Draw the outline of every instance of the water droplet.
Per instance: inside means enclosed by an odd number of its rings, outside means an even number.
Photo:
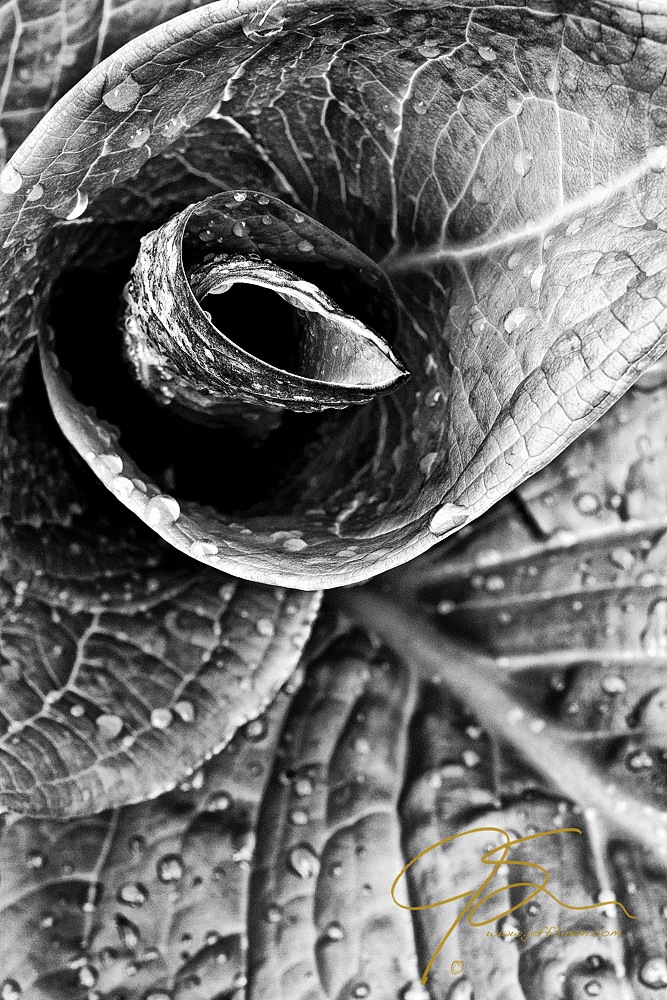
[[[180,506],[174,497],[167,495],[159,495],[151,498],[146,506],[146,511],[145,516],[147,524],[153,527],[169,525],[174,523],[180,515]]]
[[[313,791],[313,783],[309,777],[300,777],[295,780],[293,786],[293,791],[296,796],[301,798],[309,796]]]
[[[352,989],[351,996],[355,998],[355,1000],[362,1000],[371,994],[371,987],[365,982],[358,982]]]
[[[450,614],[456,608],[456,604],[453,600],[447,599],[439,602],[437,606],[437,611],[441,614]]]
[[[124,112],[133,108],[137,103],[141,95],[141,89],[135,79],[130,75],[124,80],[102,95],[102,102],[110,109],[117,112]]]
[[[465,509],[456,504],[448,503],[442,506],[433,516],[430,523],[430,531],[436,535],[442,535],[462,526],[468,519],[468,515]]]
[[[114,920],[119,938],[124,946],[130,949],[135,949],[138,945],[140,941],[140,933],[139,929],[135,924],[122,914],[115,914]]]
[[[257,718],[247,723],[243,730],[244,737],[248,740],[254,742],[258,742],[265,738],[267,731],[267,726],[265,720],[262,718]]]
[[[136,908],[143,906],[149,897],[148,891],[143,884],[136,882],[126,883],[119,887],[116,897],[118,902],[131,907]]]
[[[626,765],[630,771],[635,772],[652,768],[654,763],[653,759],[647,751],[643,750],[629,755],[626,760]]]
[[[232,797],[227,791],[220,791],[212,794],[208,799],[206,805],[206,810],[210,812],[221,812],[229,809],[233,801]]]
[[[184,871],[184,866],[182,858],[176,854],[168,854],[159,859],[156,866],[157,875],[160,881],[164,883],[172,883],[178,881],[182,878]]]
[[[112,740],[118,737],[123,727],[123,720],[118,716],[114,714],[108,714],[104,713],[97,717],[95,721],[99,734],[106,740]]]
[[[520,306],[515,307],[506,314],[503,324],[506,332],[511,334],[521,325],[530,314],[529,310]]]
[[[599,996],[602,990],[602,986],[600,982],[596,980],[591,980],[584,985],[584,991],[587,996]]]
[[[508,110],[511,114],[516,115],[520,114],[523,109],[523,99],[512,96],[507,97],[506,105]]]
[[[243,237],[247,235],[249,231],[249,226],[246,222],[240,221],[235,223],[232,227],[232,233],[238,237]]]
[[[577,494],[574,499],[574,503],[581,514],[588,515],[596,514],[600,510],[601,506],[600,500],[595,494],[588,492]]]
[[[487,62],[492,62],[496,60],[497,56],[495,51],[491,47],[487,46],[479,46],[477,51],[482,59]]]
[[[123,462],[119,455],[111,453],[109,454],[101,454],[93,457],[91,463],[95,472],[103,477],[111,476],[115,477],[121,474],[123,467]]]
[[[304,222],[304,217],[301,213],[295,212],[293,216],[293,221],[295,224],[299,224],[303,222]]]
[[[114,494],[121,500],[129,498],[134,491],[134,487],[131,480],[123,476],[118,476],[113,479],[111,483],[111,488]]]
[[[157,708],[152,710],[150,719],[152,727],[159,729],[167,729],[171,723],[173,718],[172,713],[168,708]]]
[[[301,551],[307,547],[307,542],[300,538],[288,538],[283,542],[282,547],[285,551],[292,552],[297,552]]]
[[[626,681],[620,675],[608,675],[601,679],[600,685],[603,691],[607,694],[613,695],[618,694],[623,694],[627,689]]]
[[[528,174],[532,166],[534,157],[532,152],[527,149],[523,149],[516,154],[513,161],[513,169],[515,173],[522,177]]]
[[[266,911],[265,918],[268,923],[274,924],[279,923],[282,918],[282,908],[274,903],[268,906]]]
[[[320,867],[320,863],[314,851],[309,845],[301,844],[293,848],[290,852],[288,858],[288,866],[299,877],[305,879],[313,877],[317,875]]]
[[[180,700],[174,704],[174,710],[184,723],[192,724],[195,720],[195,709],[192,703],[186,700]]]
[[[162,134],[168,139],[172,139],[176,137],[187,128],[187,122],[183,115],[179,114],[161,125],[160,130]]]
[[[639,973],[639,979],[641,983],[651,989],[662,989],[667,987],[667,963],[663,957],[654,957],[644,963]]]
[[[505,942],[513,942],[517,940],[520,934],[520,929],[518,924],[514,918],[510,915],[502,919],[497,925],[499,934]]]
[[[306,240],[300,240],[297,244],[297,249],[302,252],[306,253],[310,252],[314,250],[313,244]]]
[[[289,820],[292,826],[306,826],[310,817],[305,809],[292,809],[289,815]]]
[[[23,180],[22,176],[12,163],[8,162],[0,173],[0,190],[6,194],[12,194],[18,191],[22,184]]]
[[[146,127],[143,128],[136,128],[131,134],[127,141],[128,148],[140,148],[150,139],[150,129]]]
[[[80,986],[85,989],[92,989],[98,981],[98,974],[95,968],[87,964],[80,967],[78,971],[78,981]]]
[[[261,635],[267,637],[271,637],[274,635],[275,629],[273,622],[268,619],[259,619],[256,624],[256,631]]]
[[[540,263],[532,273],[530,283],[532,292],[537,292],[541,287],[546,265]]]
[[[33,202],[38,200],[44,195],[44,190],[41,184],[35,184],[27,194],[27,201]]]

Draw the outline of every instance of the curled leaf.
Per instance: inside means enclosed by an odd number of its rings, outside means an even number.
[[[126,294],[125,334],[128,353],[140,380],[165,402],[214,417],[243,402],[270,408],[315,411],[367,401],[398,386],[407,376],[387,344],[361,321],[343,310],[313,283],[281,265],[324,263],[339,269],[345,265],[374,279],[366,294],[375,298],[377,317],[386,324],[391,314],[386,302],[380,307],[380,287],[387,293],[386,282],[374,263],[337,236],[278,200],[256,192],[238,191],[215,196],[190,207],[144,239]],[[253,341],[263,343],[274,363],[256,356],[225,334],[225,322],[236,319],[242,337],[248,327]],[[273,316],[255,312],[252,289],[262,289],[276,296]],[[201,303],[207,295],[221,295],[221,330],[217,330]],[[238,286],[251,286],[231,317],[226,306]],[[286,321],[278,309],[281,300],[290,307]],[[260,253],[238,253],[249,245]],[[189,263],[183,267],[183,242]]]
[[[352,10],[285,6],[274,19],[271,4],[230,17],[224,6],[200,8],[134,42],[94,70],[39,127],[8,164],[1,187],[3,231],[2,283],[12,302],[3,306],[3,399],[9,403],[20,384],[29,349],[25,332],[42,326],[49,287],[39,261],[57,256],[65,267],[87,243],[98,248],[130,221],[144,232],[213,193],[253,190],[332,230],[382,266],[400,305],[395,333],[350,310],[390,343],[414,377],[389,395],[327,418],[305,444],[297,434],[293,456],[267,490],[259,490],[234,520],[252,534],[230,543],[224,566],[242,577],[306,588],[358,581],[407,561],[474,518],[554,457],[621,394],[665,346],[664,238],[665,122],[661,112],[664,78],[646,67],[660,64],[664,45],[663,14],[641,20],[623,5],[597,6],[592,14],[573,2],[533,10],[425,3],[408,14],[384,3],[368,12],[362,33]],[[632,103],[633,113],[619,115],[617,95]],[[309,234],[297,242],[318,246]]]

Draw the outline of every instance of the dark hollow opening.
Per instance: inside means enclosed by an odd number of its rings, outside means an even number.
[[[205,296],[200,303],[203,309],[209,312],[213,323],[227,338],[252,355],[278,368],[292,372],[296,371],[298,355],[299,333],[296,310],[275,292],[255,285],[236,283],[224,294]]]

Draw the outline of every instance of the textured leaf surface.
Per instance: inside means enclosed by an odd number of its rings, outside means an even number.
[[[282,691],[267,714],[238,734],[225,750],[179,788],[156,800],[67,823],[8,818],[0,837],[3,877],[0,947],[3,973],[20,987],[25,997],[84,996],[94,986],[103,997],[206,998],[230,994],[244,986],[246,941],[245,917],[250,873],[249,863],[259,802],[290,696]]]
[[[665,129],[663,106],[664,17],[641,18],[623,5],[600,5],[592,14],[575,3],[553,9],[436,5],[405,13],[385,4],[348,13],[320,4],[314,9],[294,4],[270,12],[212,4],[144,37],[97,69],[40,125],[3,175],[6,257],[3,281],[11,296],[4,353],[7,390],[17,381],[26,310],[40,309],[37,262],[57,228],[72,253],[96,219],[161,219],[171,210],[216,190],[251,184],[304,210],[376,259],[382,258],[403,306],[395,346],[414,375],[408,387],[328,426],[301,466],[299,496],[286,513],[288,531],[304,529],[305,546],[286,579],[267,559],[262,579],[304,587],[358,580],[406,560],[483,510],[553,457],[616,398],[665,347],[662,205],[664,201]],[[334,532],[321,539],[319,512],[308,525],[306,512],[323,510]]]
[[[84,512],[66,494],[60,516],[43,517],[34,526],[32,509],[1,529],[2,579],[0,586],[0,679],[1,699],[0,800],[4,808],[32,814],[67,815],[90,812],[152,795],[173,785],[264,707],[297,664],[319,605],[318,595],[242,583],[176,554],[132,517],[119,518],[115,500],[89,485],[90,509]],[[80,480],[90,474],[71,463],[61,469]],[[37,423],[46,442],[48,423]]]

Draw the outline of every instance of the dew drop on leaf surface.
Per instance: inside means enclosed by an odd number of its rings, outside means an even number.
[[[319,860],[313,849],[308,845],[298,845],[289,852],[288,859],[288,865],[291,871],[302,879],[312,878],[318,874],[320,866]]]
[[[170,883],[178,881],[182,878],[184,870],[183,858],[176,854],[170,854],[162,857],[157,863],[156,869],[159,880],[164,883]]]
[[[117,892],[117,902],[136,908],[143,906],[149,897],[148,890],[141,883],[135,882],[129,882],[120,886]]]
[[[102,96],[102,101],[109,109],[118,112],[123,112],[131,110],[136,105],[140,98],[141,90],[136,80],[130,75],[124,80],[108,90]]]
[[[150,499],[146,506],[146,520],[149,525],[154,527],[172,524],[180,517],[180,505],[176,499],[168,495],[159,495]]]

